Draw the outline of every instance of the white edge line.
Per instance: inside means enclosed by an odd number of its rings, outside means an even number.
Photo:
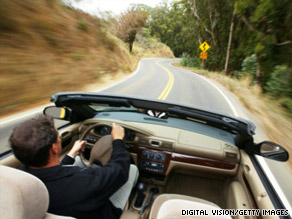
[[[2,122],[0,122],[0,126],[1,125],[12,122],[16,120],[18,120],[25,117],[35,114],[42,112],[42,110],[37,110],[35,111],[34,111],[30,113],[25,114],[17,117],[15,117],[12,119],[7,120]]]
[[[206,81],[214,87],[224,98],[228,104],[232,111],[234,115],[234,116],[238,117],[239,116],[235,108],[231,102],[227,97],[214,83],[202,76],[198,74],[195,74]]]
[[[281,200],[286,208],[289,212],[290,216],[292,215],[292,208],[289,202],[281,188],[276,179],[272,173],[263,157],[259,156],[256,156],[256,159],[260,162],[261,166],[263,169],[266,175],[268,176],[269,180],[275,189],[281,199]]]

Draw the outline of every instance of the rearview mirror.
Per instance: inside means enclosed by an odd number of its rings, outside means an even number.
[[[69,120],[70,114],[70,113],[69,109],[60,107],[50,106],[48,107],[47,107],[43,110],[43,114],[51,117],[55,119],[65,120]]]
[[[274,160],[279,161],[287,161],[289,158],[289,154],[286,150],[286,149],[279,145],[275,143],[269,141],[265,141],[261,143],[260,143],[255,146],[255,154]]]

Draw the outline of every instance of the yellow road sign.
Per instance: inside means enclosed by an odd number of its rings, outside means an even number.
[[[201,44],[199,48],[204,52],[205,52],[210,48],[209,44],[205,41],[205,42]]]
[[[200,59],[207,59],[207,52],[201,52],[200,55]]]

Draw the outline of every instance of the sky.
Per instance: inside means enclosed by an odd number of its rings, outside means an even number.
[[[115,15],[119,15],[119,14],[127,9],[130,5],[131,4],[145,4],[150,6],[153,7],[157,6],[163,0],[83,0],[75,1],[69,0],[70,3],[71,1],[72,6],[80,9],[94,15],[98,15],[100,10],[101,11],[112,11]]]

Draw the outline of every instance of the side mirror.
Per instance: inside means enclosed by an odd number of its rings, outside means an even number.
[[[43,114],[51,117],[55,119],[66,120],[71,120],[69,119],[71,114],[71,113],[69,109],[60,107],[52,106],[48,106],[50,107],[46,107],[43,111]]]
[[[263,157],[278,161],[282,161],[284,162],[288,160],[289,158],[289,154],[286,149],[279,145],[275,143],[269,141],[265,141],[255,145],[255,154],[259,155]]]

